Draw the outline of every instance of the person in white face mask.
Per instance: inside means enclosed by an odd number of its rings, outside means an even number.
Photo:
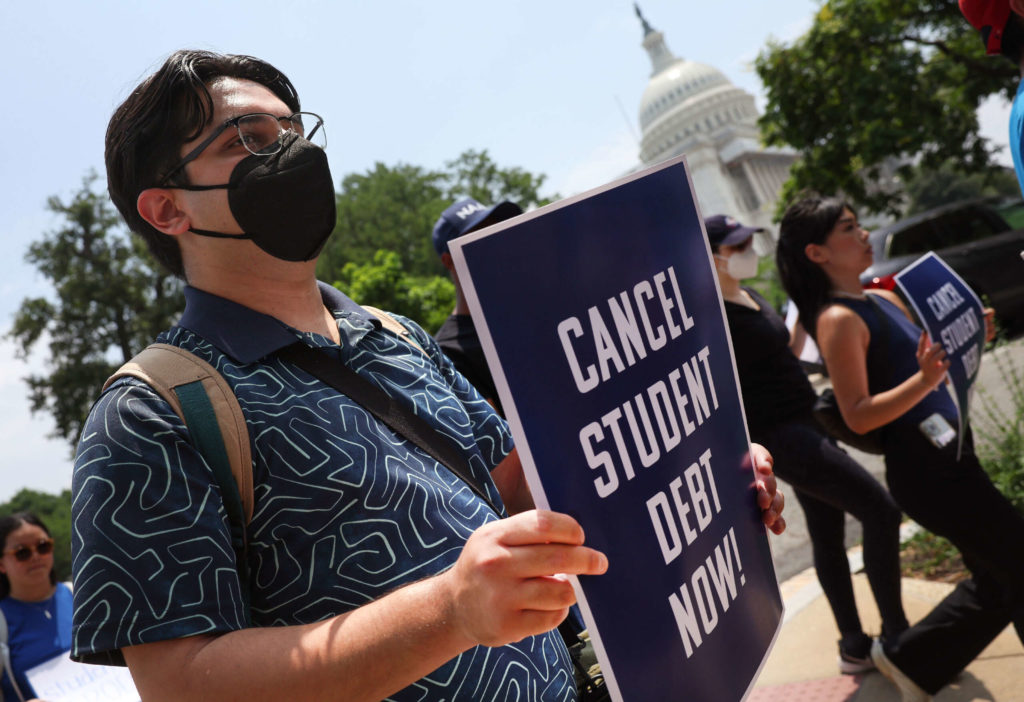
[[[783,320],[762,296],[741,282],[758,274],[758,256],[753,245],[754,235],[764,230],[744,226],[732,217],[719,215],[705,218],[705,227],[713,254],[733,344],[750,439],[767,447],[774,457],[776,474],[792,485],[805,514],[817,575],[834,615],[840,637],[838,665],[841,673],[854,674],[874,669],[870,654],[872,639],[863,630],[856,607],[844,541],[845,513],[850,513],[863,524],[864,566],[882,619],[882,637],[894,640],[908,625],[901,602],[898,533],[901,511],[886,489],[818,427],[810,411],[817,397],[795,354],[800,353]]]

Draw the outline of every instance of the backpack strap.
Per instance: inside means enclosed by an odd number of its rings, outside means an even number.
[[[249,580],[246,527],[252,519],[254,504],[251,450],[247,426],[236,396],[221,374],[211,365],[191,352],[168,344],[151,344],[125,364],[105,382],[104,390],[118,378],[133,377],[143,381],[167,402],[188,428],[195,447],[207,462],[221,491],[223,503],[228,517],[247,621],[250,617]]]
[[[132,377],[145,383],[167,402],[188,428],[195,447],[208,463],[219,486],[231,529],[232,544],[235,551],[247,621],[250,615],[248,586],[247,537],[246,528],[252,519],[254,504],[251,449],[247,426],[236,396],[222,375],[211,365],[191,352],[169,344],[155,343],[148,346],[110,376],[102,387],[104,391],[119,378]],[[383,327],[427,355],[406,327],[389,314],[376,308],[367,306],[366,310],[379,319]]]
[[[237,488],[244,517],[242,523],[248,524],[252,517],[254,504],[251,449],[247,426],[236,396],[221,374],[211,365],[191,352],[168,344],[157,343],[150,345],[126,363],[105,382],[104,390],[117,379],[124,377],[134,377],[144,382],[168,402],[192,433],[197,447],[208,462],[226,464]],[[212,411],[215,422],[191,423],[187,415],[201,416]]]
[[[0,612],[0,658],[2,658],[2,670],[5,671],[20,702],[25,702],[25,699],[21,691],[15,678],[13,668],[10,659],[10,652],[8,643],[9,635],[7,621],[1,609]],[[0,690],[0,702],[3,702],[3,694]]]
[[[375,307],[364,305],[361,307],[376,317],[381,323],[384,329],[392,332],[417,349],[426,355],[426,351],[422,347],[415,339],[404,325],[388,313]]]

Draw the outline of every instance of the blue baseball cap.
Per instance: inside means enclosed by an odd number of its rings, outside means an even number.
[[[754,233],[763,232],[764,228],[749,227],[743,225],[731,216],[723,215],[714,215],[704,219],[705,228],[710,244],[715,247],[726,245],[732,245],[740,243],[751,237]]]
[[[482,226],[496,223],[521,214],[523,210],[512,201],[503,201],[488,208],[473,198],[464,198],[455,202],[443,212],[433,228],[432,239],[434,247],[439,255],[448,252],[448,242]]]

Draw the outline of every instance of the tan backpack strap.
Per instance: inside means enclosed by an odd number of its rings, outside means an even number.
[[[176,387],[199,381],[212,404],[234,478],[237,483],[247,524],[251,521],[254,505],[251,450],[247,426],[236,396],[224,378],[213,366],[189,351],[167,344],[157,343],[149,346],[126,363],[107,380],[103,390],[120,377],[134,377],[144,382],[171,405],[177,415],[185,421],[180,401],[174,391]]]
[[[426,355],[426,351],[422,347],[415,339],[405,326],[387,312],[371,306],[364,305],[361,307],[376,317],[381,322],[383,327],[395,334],[413,346]]]

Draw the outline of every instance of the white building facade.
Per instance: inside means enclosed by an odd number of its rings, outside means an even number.
[[[668,49],[662,33],[653,29],[636,8],[644,30],[643,45],[652,61],[652,74],[640,101],[639,120],[642,134],[639,158],[645,167],[685,153],[703,216],[728,213],[747,225],[764,227],[774,240],[772,218],[780,192],[796,156],[792,150],[763,147],[757,122],[758,114],[753,96],[735,85],[719,70],[707,65],[677,57]],[[773,248],[773,242],[765,238],[757,247],[761,252]]]

